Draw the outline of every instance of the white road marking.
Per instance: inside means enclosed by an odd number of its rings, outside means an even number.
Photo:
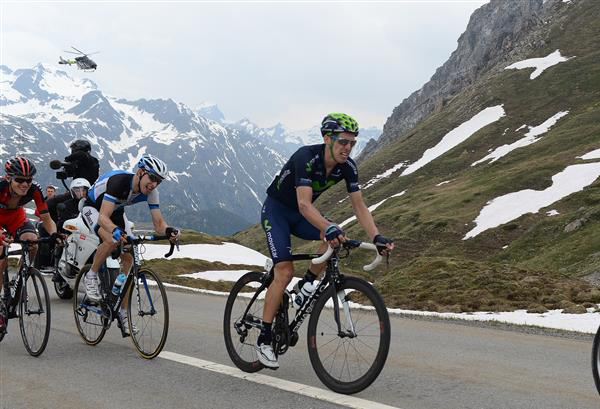
[[[159,356],[161,358],[197,367],[203,369],[261,384],[276,388],[290,392],[357,409],[400,409],[395,407],[371,401],[337,393],[327,390],[301,384],[269,376],[256,373],[246,373],[236,368],[204,360],[167,351],[162,351]]]

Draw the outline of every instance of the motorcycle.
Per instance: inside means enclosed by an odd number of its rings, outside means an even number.
[[[101,242],[97,235],[90,230],[84,222],[81,211],[86,198],[81,198],[78,206],[79,214],[74,218],[65,220],[60,231],[67,236],[62,247],[55,246],[50,269],[40,269],[44,273],[53,273],[52,279],[56,293],[61,299],[72,299],[75,280],[79,272],[87,265],[92,263],[96,250]],[[72,166],[67,162],[61,162],[57,160],[50,162],[51,169],[59,170],[56,176],[69,192],[65,179],[71,175]],[[118,257],[108,257],[105,266],[113,279],[119,274],[120,268]],[[128,221],[132,229],[134,224]]]

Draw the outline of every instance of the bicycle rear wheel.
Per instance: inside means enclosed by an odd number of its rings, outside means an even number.
[[[159,276],[154,271],[143,269],[137,273],[137,279],[130,287],[128,297],[129,332],[133,342],[139,354],[146,359],[151,359],[159,355],[165,345],[168,333],[169,321],[169,311],[166,291]]]
[[[260,370],[264,367],[258,360],[258,356],[255,348],[262,320],[263,306],[263,301],[257,298],[250,307],[244,321],[243,316],[255,292],[251,289],[260,287],[264,274],[259,272],[249,272],[240,278],[233,287],[227,300],[224,316],[223,326],[224,338],[227,351],[234,364],[243,371],[252,373]]]
[[[592,371],[595,385],[599,394],[600,394],[600,376],[599,372],[600,362],[600,326],[597,331],[593,341],[592,354]]]
[[[19,320],[21,333],[24,345],[29,354],[33,356],[39,356],[45,349],[49,338],[51,319],[50,301],[47,286],[42,276],[38,270],[34,268],[30,268],[25,278],[25,284],[21,290],[19,305]]]
[[[88,299],[85,291],[84,280],[85,275],[89,272],[91,265],[86,264],[78,275],[74,285],[74,293],[73,302],[74,316],[77,328],[80,335],[86,344],[94,346],[98,344],[103,338],[106,332],[108,323],[108,319],[103,312],[100,303],[93,302]]]
[[[331,285],[317,301],[310,317],[307,336],[309,355],[313,367],[320,380],[333,391],[345,394],[357,393],[370,385],[377,377],[383,368],[388,355],[390,340],[390,324],[388,312],[380,295],[368,282],[355,277],[346,277],[337,288],[337,292],[341,329],[345,336],[339,335],[333,307],[333,298],[336,294],[336,290]]]

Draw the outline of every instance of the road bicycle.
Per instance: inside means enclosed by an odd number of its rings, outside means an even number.
[[[8,266],[3,273],[3,293],[0,314],[4,315],[4,330],[0,332],[0,342],[4,337],[7,331],[9,319],[19,318],[20,331],[24,345],[29,354],[33,356],[40,356],[46,348],[50,332],[51,318],[50,299],[46,283],[40,272],[33,267],[33,263],[30,259],[30,246],[40,243],[51,242],[55,239],[51,237],[34,240],[23,240],[15,239],[13,243],[21,243],[22,249],[9,251],[9,246],[4,246],[4,257],[15,255],[21,255],[18,270],[15,276],[9,279]]]
[[[75,319],[78,331],[86,344],[94,346],[100,343],[112,322],[116,319],[123,337],[131,336],[132,341],[139,354],[146,359],[153,359],[161,352],[166,342],[169,324],[169,311],[166,291],[158,274],[146,268],[141,268],[140,252],[139,247],[143,242],[150,241],[165,240],[168,236],[147,236],[142,235],[127,239],[128,246],[122,247],[122,251],[131,252],[133,257],[133,266],[124,283],[119,294],[115,296],[111,290],[116,277],[115,273],[103,266],[99,271],[101,301],[90,300],[86,295],[84,283],[84,277],[89,272],[91,265],[84,266],[76,279],[74,287],[76,296],[72,299]],[[118,313],[125,299],[127,299],[128,333]],[[170,250],[164,257],[169,258],[178,244],[170,243]]]
[[[272,347],[277,356],[282,355],[298,342],[298,332],[306,316],[310,316],[307,333],[308,353],[314,370],[321,381],[329,388],[337,393],[352,394],[365,389],[376,379],[383,368],[388,355],[390,340],[390,324],[388,312],[381,296],[371,284],[361,278],[346,276],[339,271],[339,260],[348,256],[351,251],[358,248],[377,250],[375,245],[349,239],[337,249],[330,248],[323,254],[293,254],[293,261],[312,260],[313,265],[328,262],[325,275],[314,291],[297,311],[291,323],[288,311],[292,294],[286,290],[272,326],[273,340]],[[224,337],[228,354],[236,366],[246,372],[255,372],[264,368],[259,361],[255,347],[262,325],[263,300],[267,289],[273,279],[274,271],[271,260],[267,273],[250,272],[241,277],[233,287],[227,300],[224,317]],[[373,270],[382,259],[379,253],[371,264],[363,267],[365,271]]]

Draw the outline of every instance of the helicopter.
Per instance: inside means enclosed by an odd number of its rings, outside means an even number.
[[[71,65],[76,64],[79,69],[86,71],[93,71],[97,69],[97,64],[87,56],[91,55],[99,53],[97,52],[87,54],[83,52],[72,46],[72,48],[77,52],[69,51],[64,51],[72,54],[77,54],[81,55],[72,59],[63,59],[61,55],[58,64],[62,64]]]

